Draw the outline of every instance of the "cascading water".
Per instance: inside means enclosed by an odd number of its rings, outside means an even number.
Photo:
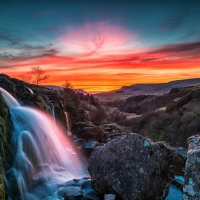
[[[12,143],[15,156],[14,157],[13,167],[6,173],[6,180],[5,180],[8,192],[9,199],[15,200],[14,199],[26,200],[35,199],[33,200],[52,199],[48,197],[55,193],[58,188],[67,181],[75,178],[79,178],[85,175],[85,173],[78,158],[77,154],[74,153],[72,146],[63,133],[55,124],[51,118],[45,114],[37,110],[27,107],[22,107],[8,92],[1,88],[0,89],[7,104],[9,106],[13,123],[14,129],[12,136]],[[53,199],[59,199],[58,197]]]
[[[34,94],[34,92],[28,87],[26,87],[28,91],[32,94]]]
[[[68,130],[68,135],[71,136],[72,135],[71,130],[71,126],[69,122],[69,117],[67,112],[64,112],[65,114],[67,125],[67,130],[68,128],[67,132]]]
[[[56,122],[55,113],[55,111],[54,106],[55,108],[54,103],[55,102],[49,101],[49,103],[51,107],[50,110],[51,108],[51,115],[54,122]]]

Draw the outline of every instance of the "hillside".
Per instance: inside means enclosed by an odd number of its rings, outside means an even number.
[[[130,97],[125,100],[120,100],[104,103],[114,112],[110,112],[109,117],[112,121],[123,127],[123,129],[129,132],[134,132],[157,141],[160,140],[164,141],[173,146],[187,147],[187,138],[191,136],[191,135],[200,134],[200,108],[199,104],[200,98],[200,86],[195,86],[193,87],[187,87],[178,89],[172,89],[170,92],[160,96],[152,95],[142,95],[134,96]]]
[[[118,100],[124,100],[131,96],[148,95],[155,95],[160,96],[165,94],[171,91],[171,89],[176,88],[181,88],[195,86],[200,86],[200,78],[195,78],[193,79],[177,80],[166,83],[152,84],[137,84],[129,86],[123,86],[118,90],[111,91],[94,94],[94,97],[99,99],[100,101],[105,102],[112,102]]]
[[[124,93],[130,93],[133,95],[147,95],[151,94],[156,95],[161,95],[168,92],[173,88],[180,88],[185,87],[196,86],[200,85],[200,78],[195,78],[193,79],[177,80],[166,83],[154,84],[137,84],[129,86],[124,86],[118,91],[124,91]]]

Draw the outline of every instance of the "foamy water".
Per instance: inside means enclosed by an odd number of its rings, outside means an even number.
[[[80,178],[84,176],[85,172],[78,156],[74,151],[73,146],[67,138],[65,133],[55,124],[51,117],[40,111],[32,108],[20,106],[16,99],[9,94],[8,92],[1,88],[0,88],[7,105],[9,106],[14,128],[12,136],[12,143],[15,156],[13,166],[7,173],[6,179],[6,183],[8,190],[9,199],[14,199],[15,194],[13,190],[17,185],[17,189],[22,200],[37,199],[44,199],[57,190],[59,186],[63,184],[67,181],[76,178]]]

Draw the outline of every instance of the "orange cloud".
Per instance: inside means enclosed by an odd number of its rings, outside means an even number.
[[[0,61],[1,73],[5,73],[13,77],[17,77],[21,74],[29,73],[32,66],[41,66],[51,78],[42,84],[60,85],[66,80],[70,81],[75,88],[82,88],[88,91],[103,91],[117,89],[125,85],[130,85],[136,83],[152,83],[165,82],[177,79],[182,79],[196,77],[200,72],[200,42],[198,41],[191,43],[169,45],[144,49],[140,47],[140,43],[137,39],[137,34],[128,32],[123,28],[119,26],[113,25],[109,22],[98,22],[100,23],[87,24],[82,27],[67,27],[63,30],[67,32],[61,37],[56,40],[56,46],[52,47],[38,46],[34,47],[26,46],[23,48],[32,50],[33,54],[30,55],[25,52],[15,56],[9,57],[4,54],[0,54]]]
[[[58,39],[58,43],[62,51],[69,53],[71,52],[76,53],[88,53],[88,55],[91,55],[96,53],[101,54],[106,54],[111,52],[113,55],[117,50],[117,54],[121,49],[127,49],[128,45],[131,41],[135,41],[135,46],[137,42],[136,38],[137,34],[138,33],[133,33],[129,32],[122,27],[123,26],[118,26],[113,24],[109,21],[102,21],[104,22],[92,23],[88,23],[81,27],[66,27],[65,30],[68,33]]]

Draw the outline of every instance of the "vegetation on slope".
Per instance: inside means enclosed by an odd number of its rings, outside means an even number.
[[[166,107],[166,111],[161,109],[157,109],[152,111],[148,108],[148,112],[137,116],[130,119],[127,119],[125,115],[119,112],[114,115],[111,115],[111,120],[117,123],[122,126],[127,127],[132,131],[140,134],[146,137],[149,137],[154,140],[163,140],[170,144],[174,146],[178,146],[187,147],[187,138],[191,136],[191,135],[200,134],[200,88],[196,87],[192,88],[183,88],[181,93],[178,92],[178,94],[184,94],[178,98],[175,98],[167,103],[162,105]],[[170,93],[164,96],[167,99],[172,98]],[[157,99],[152,102],[152,106],[153,108]],[[157,98],[162,100],[162,97]]]
[[[118,100],[111,102],[107,102],[109,103],[105,104],[111,107],[115,107],[118,108],[121,112],[134,113],[138,115],[153,111],[162,107],[166,105],[166,104],[174,99],[181,97],[187,93],[188,93],[189,88],[184,89],[180,89],[176,88],[178,89],[173,89],[167,94],[161,96],[149,95],[144,95],[132,96],[128,98],[125,100]]]
[[[1,92],[0,93],[0,199],[5,199],[5,195],[4,176],[4,170],[6,170],[10,168],[12,161],[12,153],[10,145],[11,141],[11,137],[12,125],[9,110],[3,99]]]

